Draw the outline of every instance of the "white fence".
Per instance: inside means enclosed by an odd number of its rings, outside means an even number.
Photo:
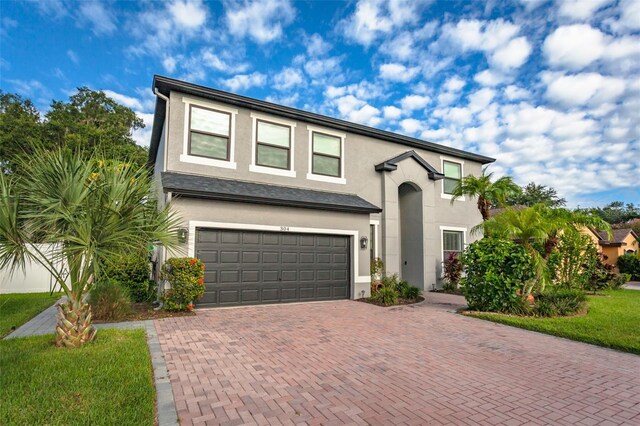
[[[23,270],[19,268],[12,272],[7,269],[0,270],[0,294],[15,293],[25,293],[48,292],[52,289],[59,292],[60,288],[51,275],[43,266],[36,262],[28,262]],[[50,246],[40,245],[38,247],[45,255],[51,251]]]

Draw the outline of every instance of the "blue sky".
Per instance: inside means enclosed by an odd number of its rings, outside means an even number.
[[[632,0],[435,1],[363,0],[348,2],[271,0],[207,2],[193,0],[136,2],[44,0],[36,2],[2,2],[0,36],[0,88],[31,98],[43,112],[53,99],[66,99],[79,85],[101,90],[136,111],[148,126],[134,135],[141,145],[149,145],[154,99],[150,88],[153,74],[160,74],[373,126],[498,158],[491,169],[497,175],[510,174],[520,185],[533,181],[553,187],[574,206],[603,205],[615,199],[640,204],[640,1]]]

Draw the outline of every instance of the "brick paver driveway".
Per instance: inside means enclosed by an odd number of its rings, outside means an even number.
[[[477,424],[640,425],[640,357],[465,317],[450,312],[451,307],[426,303],[404,307],[382,308],[354,301],[333,302],[199,311],[197,317],[171,318],[155,321],[169,371],[181,424],[436,424],[473,425]]]

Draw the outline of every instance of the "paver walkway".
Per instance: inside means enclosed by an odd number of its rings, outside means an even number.
[[[204,310],[195,317],[166,318],[155,322],[169,372],[181,424],[395,424],[508,425],[531,424],[576,425],[640,425],[640,357],[454,314],[450,311],[459,304],[460,298],[437,294],[438,301],[449,304],[423,304],[400,307],[384,308],[354,301]]]

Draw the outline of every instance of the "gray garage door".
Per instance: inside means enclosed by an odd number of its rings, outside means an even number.
[[[266,232],[208,229],[197,229],[195,253],[205,264],[205,294],[198,306],[226,306],[339,299],[349,298],[349,237],[341,236]]]

